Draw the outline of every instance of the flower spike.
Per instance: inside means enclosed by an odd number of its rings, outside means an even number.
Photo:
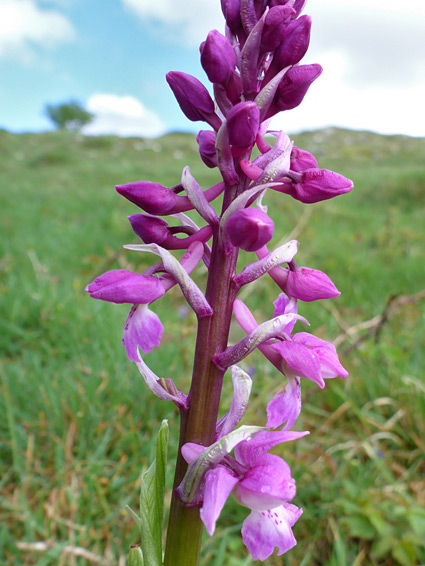
[[[309,379],[323,389],[326,379],[348,376],[332,344],[306,332],[293,332],[297,321],[308,323],[300,314],[302,303],[339,296],[339,291],[324,272],[295,264],[298,242],[294,239],[269,252],[267,246],[282,222],[274,201],[290,197],[309,205],[351,191],[353,182],[334,172],[320,168],[313,154],[295,146],[285,132],[273,130],[269,123],[277,113],[297,107],[322,70],[319,64],[301,64],[310,41],[311,17],[300,14],[307,0],[220,0],[226,24],[223,34],[212,29],[200,47],[200,62],[211,84],[208,88],[192,75],[172,71],[165,77],[187,119],[206,122],[212,129],[200,131],[196,137],[201,161],[223,179],[204,191],[186,167],[172,188],[144,180],[116,186],[117,192],[144,211],[128,217],[134,232],[144,243],[125,248],[159,255],[158,262],[139,274],[117,268],[96,278],[85,290],[94,298],[131,305],[122,338],[129,359],[135,362],[148,387],[160,399],[172,401],[179,409],[182,420],[174,489],[164,559],[164,566],[195,566],[198,562],[201,521],[211,536],[229,493],[250,512],[242,524],[242,539],[254,560],[266,560],[275,550],[279,556],[297,544],[292,528],[303,511],[291,503],[296,494],[296,485],[287,462],[269,451],[281,443],[296,440],[309,433],[291,430],[301,411],[301,378]],[[191,383],[188,396],[179,391],[171,378],[159,378],[145,365],[144,356],[160,345],[164,327],[150,306],[176,284],[197,317],[198,327]],[[252,386],[251,376],[236,365],[257,348],[284,377],[280,391],[266,402],[267,426],[239,426],[246,411]],[[158,564],[162,562],[161,508],[164,489],[164,443],[158,443],[157,460],[144,476],[141,519],[144,559],[149,561],[150,536]],[[271,319],[259,325],[247,306],[237,297],[243,286],[259,280],[266,272],[280,288]],[[227,413],[218,420],[223,382],[227,367],[231,367],[233,398]],[[246,335],[238,343],[228,346],[232,314]],[[195,275],[206,276],[205,294],[190,275],[202,261]],[[239,251],[254,252],[258,260],[241,263],[248,255]],[[176,314],[185,318],[189,309],[183,305]],[[181,261],[169,251],[184,250]],[[273,189],[273,207],[266,201]],[[186,528],[189,518],[192,529],[188,538]]]

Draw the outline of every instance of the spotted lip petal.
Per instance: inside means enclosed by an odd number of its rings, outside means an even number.
[[[225,445],[223,439],[206,449],[197,445],[184,445],[183,452],[186,460],[191,462],[189,467],[191,478],[185,477],[184,481],[196,500],[201,506],[200,515],[210,535],[214,533],[216,522],[227,498],[232,490],[237,500],[243,505],[251,509],[251,513],[244,522],[242,530],[243,539],[254,559],[264,559],[271,555],[276,545],[280,554],[292,547],[295,543],[291,528],[301,513],[298,508],[286,502],[295,496],[296,487],[288,465],[282,458],[266,453],[277,444],[303,436],[308,432],[299,433],[288,431],[266,431],[258,432],[251,439],[248,433],[242,441],[240,437],[244,427],[240,427],[239,432],[235,431],[228,436],[230,442]],[[226,455],[235,446],[235,458]],[[197,490],[196,486],[202,486],[199,495],[199,502],[196,496]],[[181,484],[178,489],[181,495],[186,491]],[[236,434],[240,441],[235,445]]]
[[[277,555],[280,556],[296,545],[296,541],[291,528],[303,511],[292,504],[284,504],[280,506],[263,512],[252,511],[243,524],[242,531],[242,538],[251,555],[254,560],[265,560],[272,555],[276,546],[278,549]]]

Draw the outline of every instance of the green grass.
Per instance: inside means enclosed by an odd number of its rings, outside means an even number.
[[[135,367],[128,362],[120,340],[128,307],[93,301],[82,290],[100,272],[113,268],[142,269],[154,261],[152,257],[123,250],[121,245],[135,241],[126,217],[136,209],[114,192],[113,185],[146,178],[170,186],[178,184],[183,166],[189,164],[193,174],[205,188],[217,181],[217,173],[202,166],[193,135],[173,134],[157,140],[88,138],[66,132],[16,135],[0,131],[1,210],[0,298],[0,564],[50,566],[91,564],[86,559],[60,555],[65,545],[79,546],[104,557],[104,563],[121,564],[129,544],[137,541],[137,531],[124,510],[125,503],[137,507],[139,473],[151,463],[155,434],[163,417],[171,420],[170,464],[176,453],[178,418],[173,406],[156,400],[146,389]],[[322,392],[311,383],[303,383],[303,412],[296,427],[312,434],[279,450],[290,464],[299,489],[294,502],[305,510],[294,531],[299,545],[284,557],[270,559],[266,564],[298,566],[411,566],[425,564],[425,511],[425,377],[425,300],[408,303],[393,312],[378,334],[356,343],[365,330],[350,339],[342,331],[382,313],[390,296],[412,295],[424,289],[425,140],[331,129],[297,135],[294,143],[315,153],[321,167],[331,168],[355,180],[354,192],[325,203],[305,206],[270,190],[266,200],[280,236],[289,235],[298,224],[298,263],[326,271],[343,293],[336,301],[303,304],[300,311],[311,322],[311,331],[329,340],[340,338],[339,352],[351,376],[344,381],[332,380]],[[154,307],[165,324],[164,345],[147,359],[158,375],[172,378],[185,391],[190,379],[195,321],[191,315],[181,318],[179,289],[173,289]],[[240,525],[247,511],[229,499],[213,539],[205,538],[203,564],[235,566],[252,564],[240,539]],[[282,377],[255,352],[247,362],[255,367],[252,401],[245,423],[264,424],[266,400],[281,387]],[[277,289],[265,278],[245,292],[245,299],[261,322],[270,316]],[[17,542],[47,541],[53,545],[45,552],[18,550]],[[232,393],[227,379],[223,403],[224,411]],[[202,286],[205,275],[199,272],[196,276]],[[232,337],[241,336],[235,327]]]

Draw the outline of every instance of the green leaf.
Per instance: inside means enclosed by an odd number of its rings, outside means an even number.
[[[375,512],[372,508],[368,506],[368,508],[364,511],[367,513],[367,517],[380,536],[387,536],[391,535],[393,530],[391,525],[385,520],[379,512]]]
[[[372,545],[371,551],[371,555],[373,558],[380,559],[387,555],[393,547],[396,541],[396,539],[392,536],[385,536],[387,537],[377,539]]]
[[[158,435],[157,442],[156,457],[147,471],[142,474],[141,480],[140,503],[141,537],[143,555],[147,565],[152,566],[162,566],[162,530],[165,483],[166,457],[168,441],[168,423],[165,419],[161,425]]]
[[[414,566],[417,564],[415,551],[412,545],[406,541],[402,540],[395,546],[392,552],[393,557],[403,566]]]
[[[133,546],[132,548],[131,546],[129,553],[128,566],[144,566],[144,562],[142,550],[141,550],[140,546]]]
[[[356,516],[346,517],[342,519],[342,522],[348,526],[350,536],[361,539],[366,540],[371,540],[375,538],[376,532],[374,528],[370,522],[366,517],[359,515]]]
[[[156,483],[155,481],[156,489],[156,493],[158,504],[158,508],[160,516],[160,522],[162,527],[163,517],[165,486],[166,469],[167,459],[167,452],[169,435],[168,422],[167,420],[163,420],[158,434],[156,454]]]
[[[140,531],[141,531],[142,527],[141,519],[137,513],[128,505],[127,504],[125,508],[129,513],[131,517],[132,517]]]
[[[410,525],[411,524],[412,528],[417,535],[425,537],[425,510],[419,508],[409,509],[408,514],[407,514]]]

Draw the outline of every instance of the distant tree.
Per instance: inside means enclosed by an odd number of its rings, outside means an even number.
[[[74,131],[78,131],[85,125],[93,121],[94,115],[86,110],[78,101],[72,100],[61,104],[48,104],[45,108],[45,113],[58,129],[64,129]]]

